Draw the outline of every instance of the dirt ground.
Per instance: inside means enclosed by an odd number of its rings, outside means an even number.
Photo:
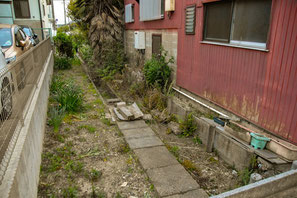
[[[104,118],[104,111],[108,112],[96,92],[96,91],[84,73],[81,66],[75,66],[70,70],[55,72],[55,75],[59,75],[66,79],[73,79],[77,85],[81,87],[84,93],[84,109],[79,113],[67,115],[64,119],[58,133],[54,133],[52,127],[47,126],[44,140],[40,179],[38,193],[38,197],[114,197],[118,198],[125,197],[156,197],[155,191],[143,170],[139,164],[137,159],[126,143],[123,136],[115,125],[110,125],[109,121]]]

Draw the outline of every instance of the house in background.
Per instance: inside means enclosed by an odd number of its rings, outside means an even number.
[[[52,30],[54,27],[53,13],[52,4],[51,0],[0,0],[0,23],[15,24],[32,26],[30,27],[35,28],[35,31],[39,36],[41,38],[48,35],[42,35],[46,32],[39,29],[41,28],[49,28]]]
[[[72,21],[71,20],[67,15],[67,8],[70,2],[70,0],[53,0],[53,4],[55,12],[55,20],[56,24],[58,27],[61,26],[68,24]]]
[[[297,145],[297,14],[297,0],[181,0],[125,0],[125,15],[126,29],[125,44],[128,57],[134,58],[136,53],[143,52],[146,59],[151,57],[152,53],[157,53],[161,44],[176,60],[175,71],[176,81],[175,88],[188,95],[200,101],[205,101],[215,105],[219,109],[225,110],[239,117],[245,123],[253,125],[275,137]]]

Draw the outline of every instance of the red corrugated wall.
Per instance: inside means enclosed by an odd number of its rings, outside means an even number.
[[[271,21],[268,46],[269,52],[260,51],[201,43],[202,39],[203,25],[203,7],[197,7],[196,24],[196,35],[185,35],[184,30],[184,8],[189,5],[195,4],[200,5],[200,1],[188,0],[184,0],[182,7],[176,8],[182,11],[181,27],[179,30],[178,45],[177,76],[177,85],[186,89],[219,105],[271,132],[297,145],[297,38],[297,0],[273,0],[271,16]]]

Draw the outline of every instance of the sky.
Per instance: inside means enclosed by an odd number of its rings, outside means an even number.
[[[56,22],[57,25],[65,24],[64,8],[64,4],[63,0],[53,0],[54,6],[54,10]],[[69,23],[71,21],[69,17],[67,17],[67,7],[70,1],[71,0],[65,0],[66,17],[66,23]]]

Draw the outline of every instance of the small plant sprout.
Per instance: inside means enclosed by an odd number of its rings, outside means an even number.
[[[179,126],[183,136],[188,137],[193,135],[197,128],[196,124],[195,124],[193,115],[194,114],[190,113],[186,116],[186,119],[181,122]]]

